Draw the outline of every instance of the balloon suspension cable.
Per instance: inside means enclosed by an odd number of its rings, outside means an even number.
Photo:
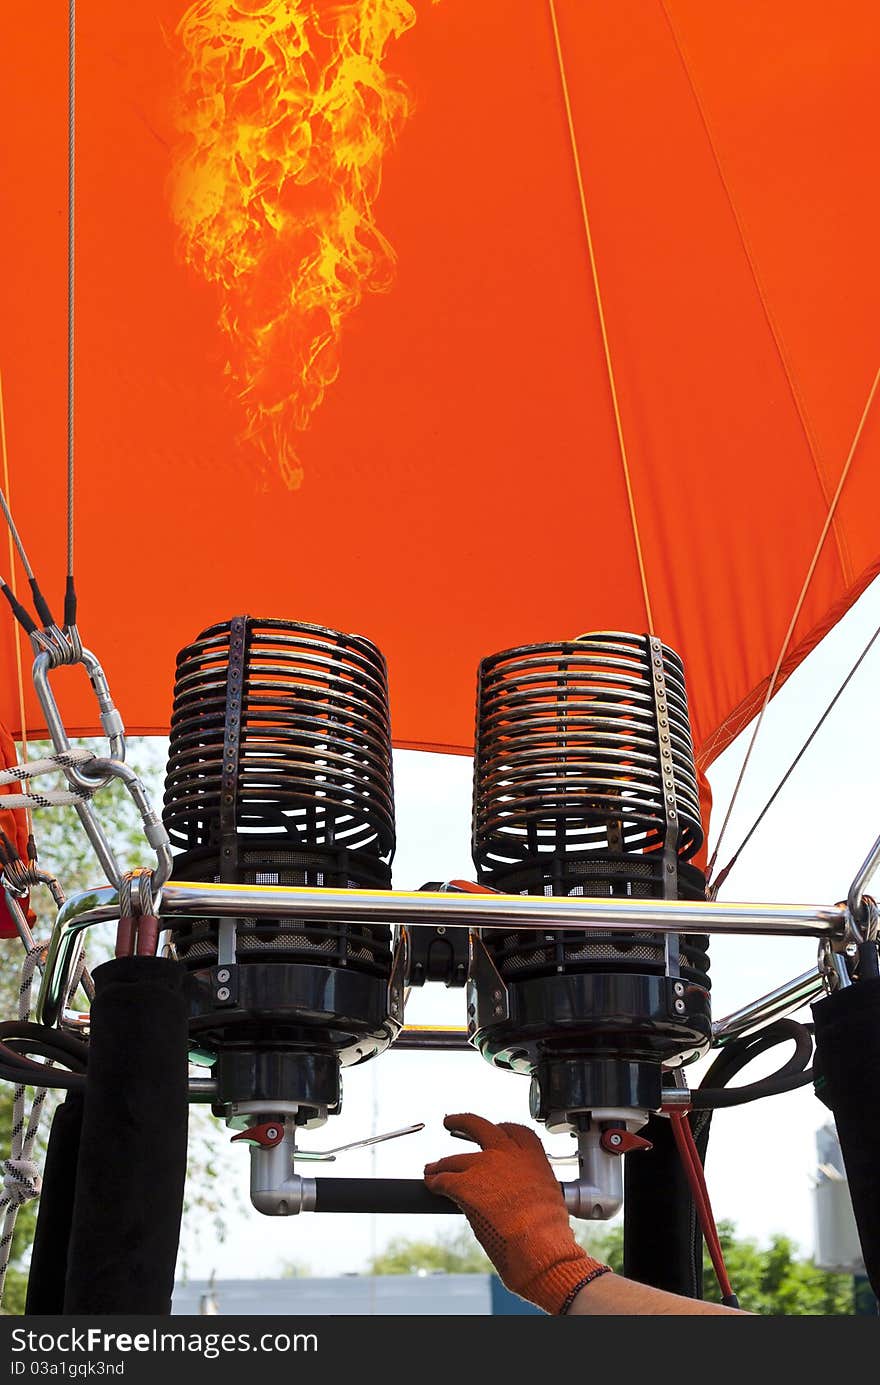
[[[67,277],[67,474],[66,575],[64,601],[64,629],[60,629],[41,590],[14,519],[8,498],[9,484],[4,420],[3,432],[4,489],[0,494],[0,504],[13,542],[21,560],[31,591],[33,604],[43,628],[39,629],[27,610],[18,598],[12,564],[11,585],[0,577],[0,590],[6,598],[18,622],[29,636],[35,650],[44,649],[52,654],[54,662],[78,663],[82,647],[76,627],[77,605],[74,577],[74,484],[75,306],[75,65],[76,9],[75,0],[68,0],[68,190]]]
[[[878,626],[854,663],[845,678],[786,771],[776,788],[759,813],[748,831],[724,867],[716,874],[708,893],[708,898],[715,899],[721,887],[726,881],[744,849],[752,839],[755,833],[803,757],[832,712],[853,678],[880,636],[880,626]]]
[[[74,580],[74,432],[75,410],[75,195],[76,35],[76,0],[69,0],[68,29],[68,200],[67,317],[68,321],[67,348],[67,571],[64,604],[64,625],[69,628],[76,627],[77,603]]]
[[[713,853],[707,867],[707,890],[716,888],[713,873],[726,832],[770,701],[777,687],[782,666],[789,649],[797,623],[835,515],[872,405],[880,383],[880,369],[878,367],[831,502],[772,674],[765,693]]]
[[[573,112],[564,59],[562,42],[554,0],[548,0],[556,54],[573,159],[602,342],[622,466],[649,634],[654,635],[655,630],[630,469],[612,359],[582,170]]]
[[[17,621],[13,628],[20,726],[21,760],[26,761],[28,757],[28,739],[20,626]],[[5,420],[5,411],[2,372],[0,372],[0,449],[2,453],[3,487],[4,497],[11,501],[11,493]],[[17,588],[14,544],[12,531],[7,529],[11,590],[12,594],[17,600]],[[31,815],[28,807],[27,812],[27,822],[29,834],[29,851],[33,842]]]
[[[0,828],[0,870],[5,881],[20,895],[28,894],[34,885],[44,885],[50,892],[57,908],[61,908],[66,901],[65,893],[56,876],[38,867],[35,849],[26,862],[21,859],[14,844],[5,831]]]

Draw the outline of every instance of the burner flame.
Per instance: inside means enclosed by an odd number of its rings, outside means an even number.
[[[220,292],[219,324],[228,343],[227,372],[247,415],[245,434],[279,470],[288,488],[298,489],[304,476],[296,445],[340,371],[343,324],[367,293],[387,293],[393,282],[397,256],[375,220],[384,157],[407,121],[412,103],[404,83],[383,67],[388,45],[416,23],[414,4],[400,0],[201,0],[188,8],[175,31],[184,63],[176,116],[180,137],[171,178],[171,205],[184,260]]]

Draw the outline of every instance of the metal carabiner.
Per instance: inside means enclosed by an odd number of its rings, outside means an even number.
[[[73,786],[92,794],[115,779],[121,779],[135,803],[142,821],[147,841],[156,853],[157,864],[151,875],[152,913],[158,913],[162,888],[170,877],[173,860],[168,836],[161,819],[153,809],[142,781],[125,762],[126,745],[123,721],[113,701],[105,674],[96,656],[81,645],[77,634],[76,643],[54,653],[44,646],[36,655],[32,671],[34,686],[46,719],[47,728],[56,751],[65,752],[72,748],[48,677],[52,669],[63,663],[83,663],[98,702],[101,723],[109,742],[110,754],[109,758],[95,757],[91,762],[92,773],[86,773],[71,764],[63,767],[63,774]],[[118,890],[123,876],[114,851],[90,803],[85,800],[74,805],[108,879]]]
[[[135,804],[142,822],[146,839],[156,854],[157,864],[150,875],[151,907],[146,907],[146,896],[141,894],[142,911],[158,916],[161,901],[162,889],[170,877],[173,863],[170,841],[162,819],[153,808],[144,785],[134,770],[126,763],[108,759],[96,758],[93,763],[102,775],[106,776],[105,783],[114,778],[121,780]],[[119,888],[123,877],[117,866],[117,878],[111,882]]]
[[[125,732],[122,718],[113,701],[107,680],[100,663],[95,655],[80,645],[78,662],[85,667],[98,703],[101,723],[109,744],[110,756],[114,762],[124,762],[126,751]],[[34,686],[46,719],[47,729],[57,752],[70,751],[71,746],[49,679],[50,671],[62,663],[44,648],[35,657],[32,672]],[[109,783],[112,775],[106,773],[97,778],[71,765],[64,767],[63,772],[70,783],[78,788],[93,792]]]

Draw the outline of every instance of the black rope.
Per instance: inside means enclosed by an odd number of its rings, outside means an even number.
[[[88,1058],[88,1044],[53,1028],[34,1023],[18,1020],[0,1023],[0,1079],[14,1083],[38,1087],[77,1089],[85,1086],[85,1071]],[[28,1057],[28,1053],[36,1053],[61,1067],[49,1067]]]
[[[811,1061],[813,1052],[812,1027],[786,1018],[777,1021],[754,1033],[731,1041],[713,1062],[700,1085],[691,1095],[692,1109],[721,1109],[784,1093],[806,1085],[812,1081]],[[727,1088],[727,1083],[755,1058],[788,1040],[794,1040],[795,1052],[775,1073],[766,1078],[735,1088]]]
[[[880,626],[878,626],[808,737],[789,766],[773,793],[763,807],[747,833],[724,867],[712,881],[709,892],[710,898],[714,899],[747,845],[751,840],[767,813],[770,809],[849,684],[880,635]]]

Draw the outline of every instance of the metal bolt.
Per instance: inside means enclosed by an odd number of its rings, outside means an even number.
[[[445,935],[446,931],[446,926],[440,925],[436,928],[437,935],[441,936]]]
[[[674,982],[674,993],[678,996],[684,995],[685,991],[685,985],[680,981]]]
[[[230,991],[228,987],[221,987],[217,991],[216,995],[218,1000],[225,1001],[229,999],[230,995]]]
[[[266,1137],[269,1139],[274,1139],[278,1138],[280,1132],[276,1127],[272,1126],[267,1128],[266,1133]]]
[[[502,992],[499,990],[495,990],[493,993],[493,999],[496,1001],[500,1001],[502,998]]]
[[[666,869],[667,873],[674,873],[675,869],[675,866],[673,862],[667,862]]]
[[[682,1000],[676,1000],[674,1003],[674,1008],[677,1013],[683,1013],[685,1010],[685,1002]]]
[[[226,967],[217,972],[217,981],[221,983],[226,982],[230,979],[230,972]]]
[[[500,1017],[503,1012],[501,1005],[495,1005],[493,1012],[496,1017]]]

